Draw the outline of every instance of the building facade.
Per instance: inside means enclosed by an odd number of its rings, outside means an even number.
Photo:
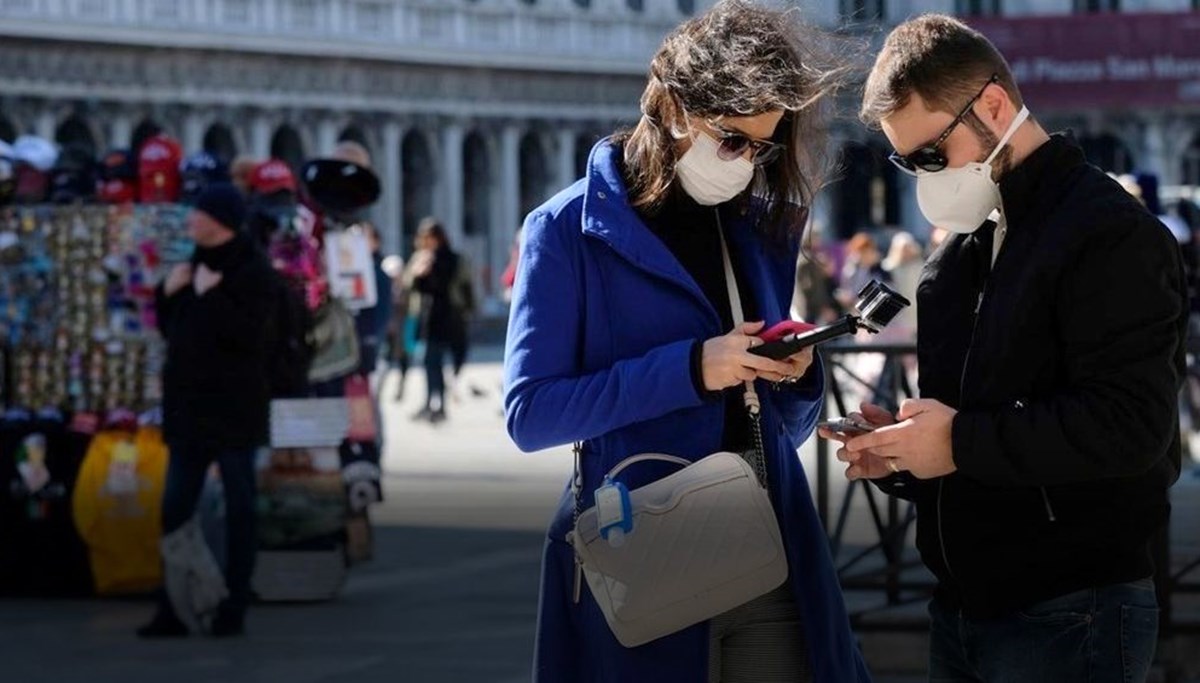
[[[407,253],[416,224],[427,214],[442,218],[455,245],[471,258],[488,313],[502,313],[498,281],[524,213],[580,176],[594,140],[636,119],[647,63],[667,31],[714,0],[0,0],[0,139],[27,132],[96,149],[127,146],[153,123],[181,139],[186,150],[279,157],[297,167],[306,158],[327,154],[343,138],[364,143],[383,182],[383,197],[373,211],[389,252]],[[814,24],[848,29],[851,36],[875,48],[891,26],[921,12],[954,12],[990,35],[1013,65],[1032,111],[1048,129],[1072,128],[1094,162],[1112,171],[1151,171],[1168,187],[1200,185],[1200,0],[800,0],[796,3]],[[886,162],[887,140],[856,122],[857,92],[846,95],[833,137],[841,178],[824,193],[813,215],[829,237],[846,237],[863,228],[897,225],[923,236],[929,229],[917,209],[910,180]]]

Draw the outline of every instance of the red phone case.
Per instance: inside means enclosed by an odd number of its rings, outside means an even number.
[[[815,329],[817,325],[801,321],[785,320],[756,335],[765,342],[773,342],[778,341],[791,334],[798,334]]]

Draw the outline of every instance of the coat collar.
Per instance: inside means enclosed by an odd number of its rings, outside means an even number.
[[[603,241],[632,264],[684,287],[717,317],[715,312],[696,283],[665,245],[642,220],[630,203],[622,173],[620,160],[621,148],[609,139],[600,141],[592,150],[588,163],[581,220],[583,233]],[[725,219],[723,231],[732,252],[737,255],[737,263],[750,287],[759,311],[772,323],[781,317],[779,303],[767,298],[773,290],[762,253],[762,246],[745,219],[727,221],[729,212],[722,212]]]
[[[1064,187],[1075,171],[1086,163],[1082,150],[1070,133],[1055,133],[1025,159],[1002,177],[999,184],[1008,227],[1020,226],[1049,202],[1053,203],[1061,199]]]

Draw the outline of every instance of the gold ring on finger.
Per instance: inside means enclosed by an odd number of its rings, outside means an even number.
[[[889,470],[894,473],[900,473],[900,470],[896,462],[895,458],[887,458],[886,463]]]

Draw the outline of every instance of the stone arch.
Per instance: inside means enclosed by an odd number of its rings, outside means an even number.
[[[519,166],[520,186],[519,191],[520,215],[525,216],[548,198],[553,178],[544,142],[538,133],[531,131],[522,136],[519,146]]]
[[[54,140],[61,148],[76,147],[86,150],[92,158],[97,158],[99,146],[91,124],[81,114],[71,114],[59,124],[55,131]]]
[[[420,221],[434,213],[435,207],[437,183],[437,169],[434,158],[433,150],[427,135],[422,130],[412,129],[404,136],[401,143],[401,151],[402,181],[401,185],[402,207],[400,251],[407,257],[412,251],[413,239]]]
[[[495,252],[505,249],[503,232],[498,234],[492,220],[496,179],[493,169],[493,156],[484,135],[476,131],[471,131],[464,138],[462,150],[463,190],[463,243],[460,248],[470,259],[477,277],[476,290],[485,296],[489,295],[496,289],[492,263],[499,260]]]
[[[202,145],[203,150],[226,163],[230,163],[238,154],[238,146],[232,129],[223,122],[215,122],[209,126],[203,136]]]
[[[297,175],[306,158],[304,142],[298,130],[291,125],[286,123],[280,125],[272,136],[270,144],[270,156],[281,160],[288,164]]]

